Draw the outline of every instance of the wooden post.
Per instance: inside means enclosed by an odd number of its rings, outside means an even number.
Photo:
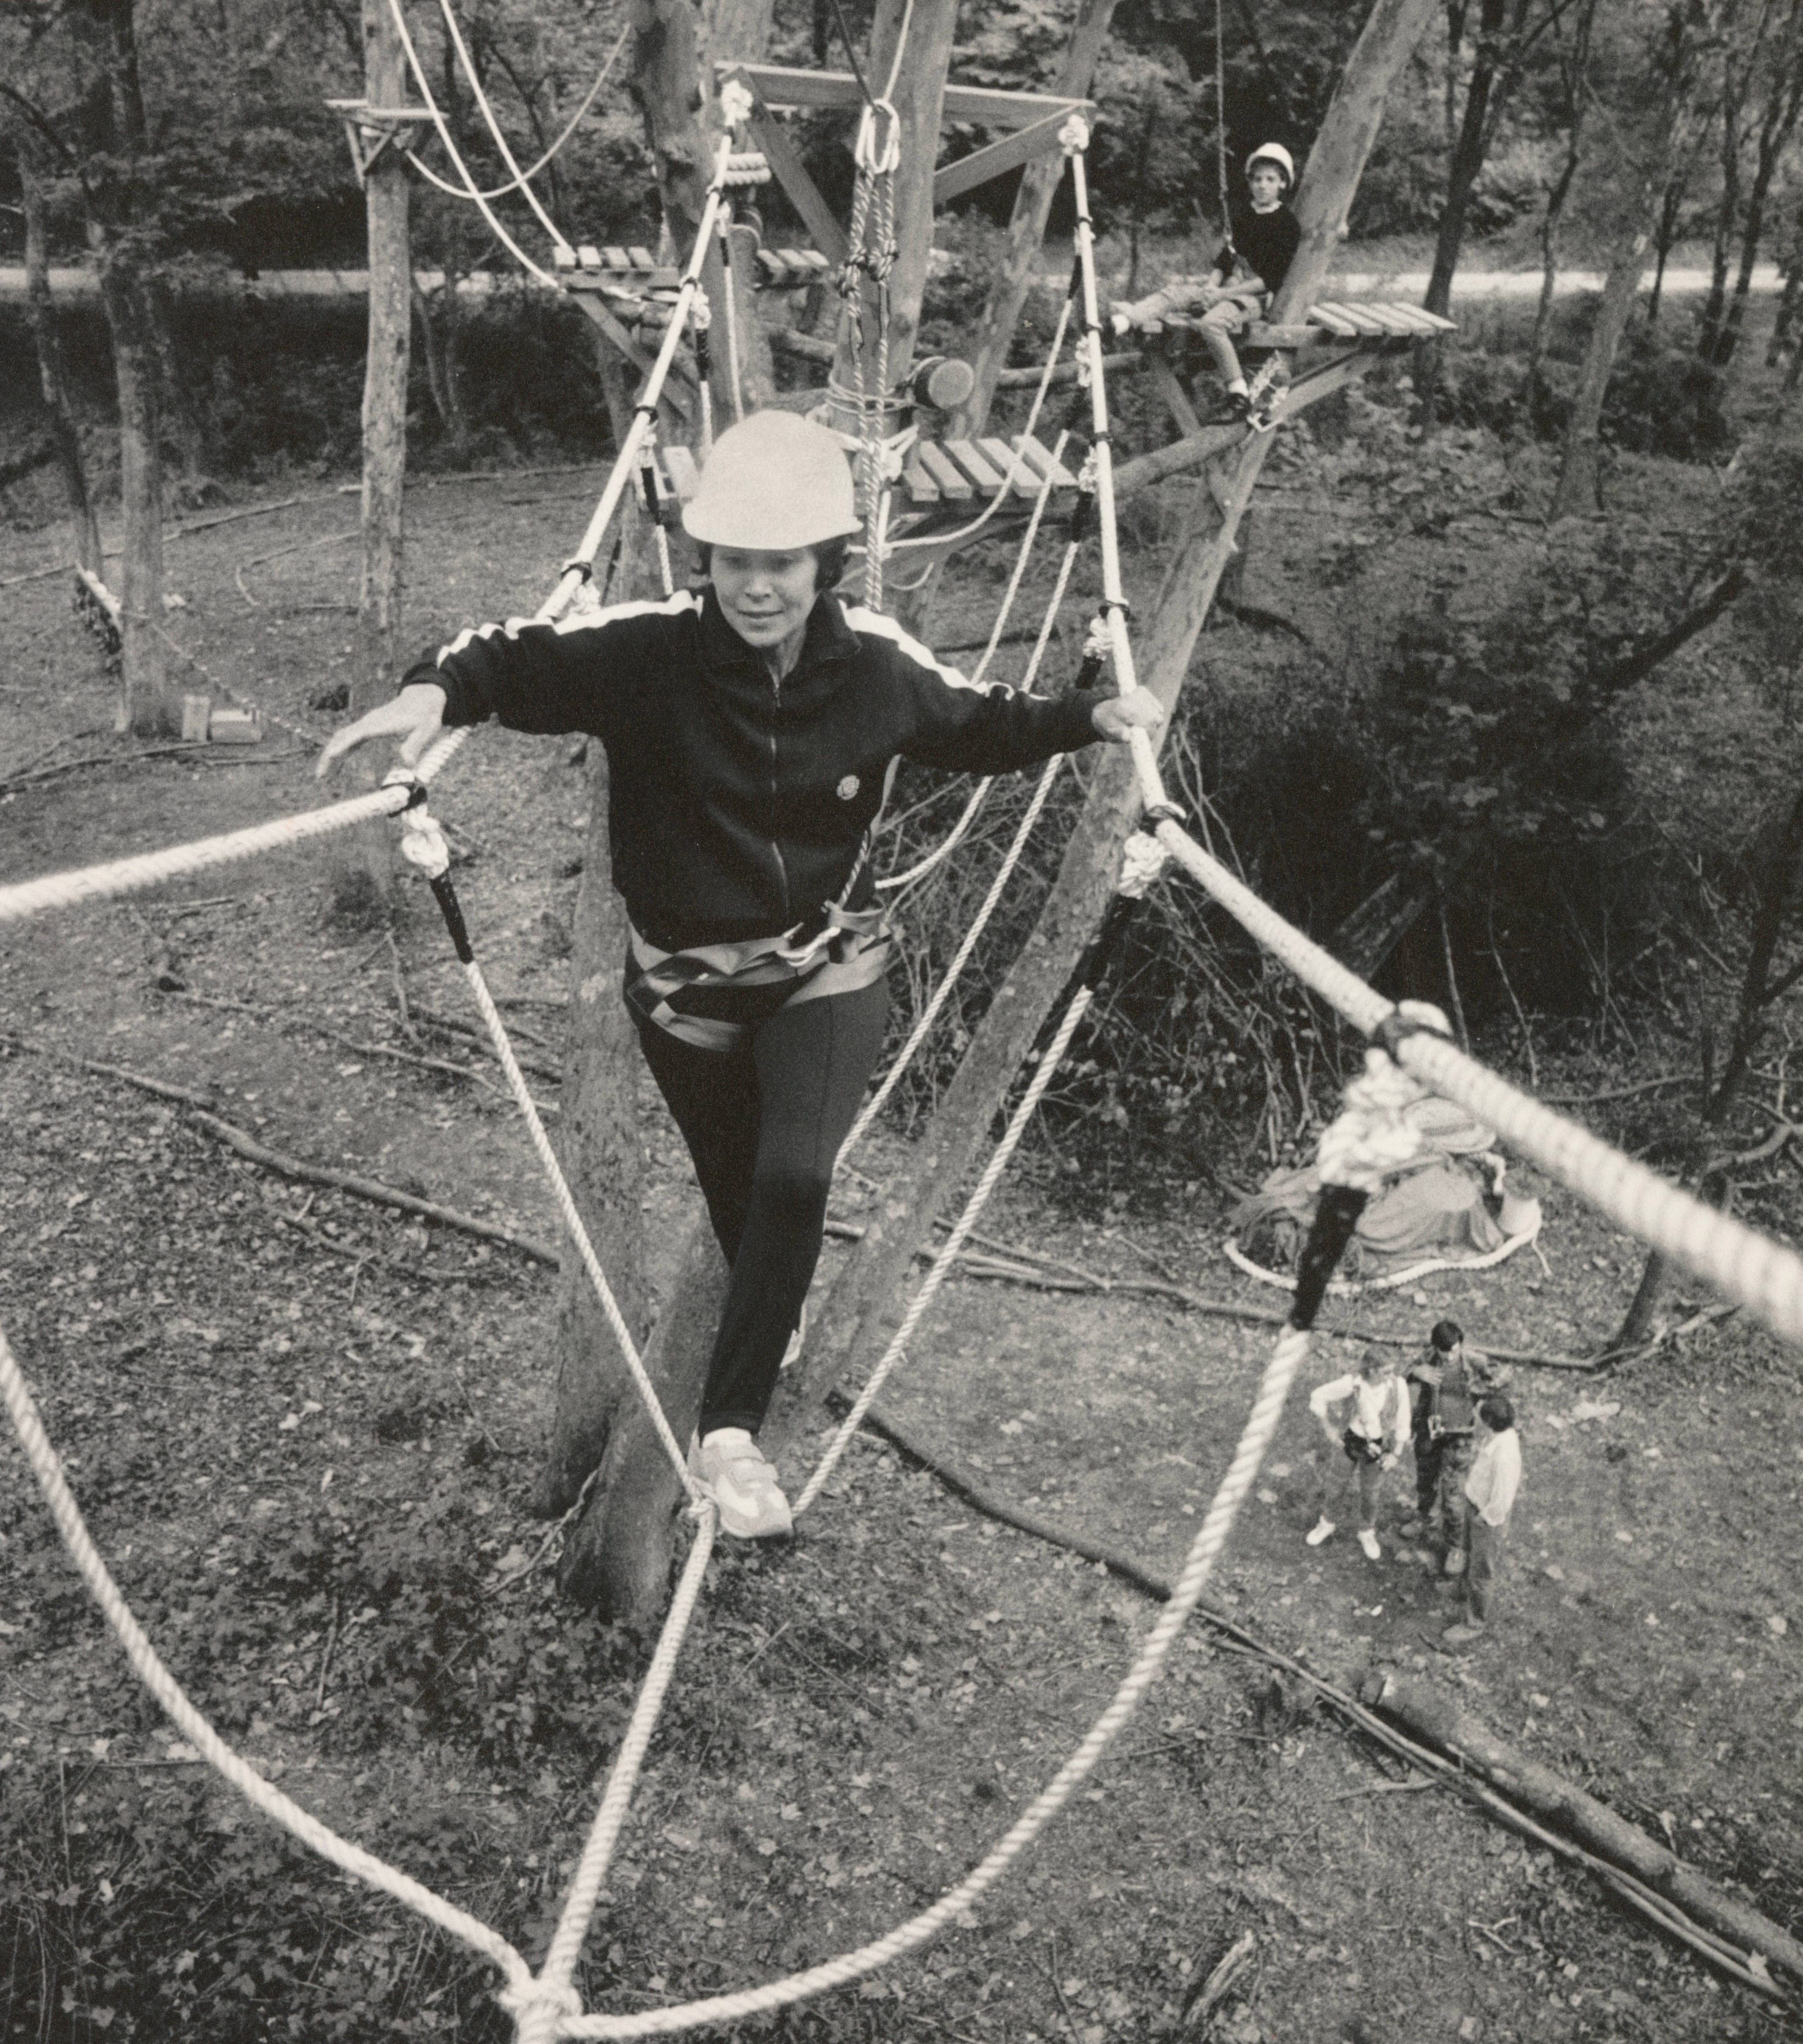
[[[956,17],[956,0],[878,0],[865,76],[873,94],[881,95],[890,75],[905,25],[908,39],[890,99],[900,119],[900,154],[894,178],[896,256],[888,290],[888,371],[891,389],[905,380],[911,363],[932,242],[932,175],[938,152],[945,86]],[[863,280],[863,362],[865,389],[872,398],[882,394],[877,388],[877,305],[875,291],[867,278]],[[848,317],[841,318],[833,375],[846,387],[855,386],[859,367],[857,338]],[[859,430],[855,416],[844,413],[840,422],[848,432]]]
[[[369,280],[365,378],[361,414],[363,458],[360,585],[348,708],[354,717],[388,700],[409,662],[402,634],[406,429],[411,336],[410,189],[406,164],[397,150],[384,148],[375,156],[364,179]],[[335,840],[330,859],[334,909],[352,918],[387,912],[392,884],[393,832],[379,821]],[[386,0],[362,0],[366,99],[372,110],[398,108],[413,99],[404,53]],[[384,764],[356,755],[345,763],[348,793],[375,786]]]
[[[1095,763],[1089,796],[1037,924],[1011,967],[925,1135],[888,1185],[882,1204],[841,1274],[808,1354],[794,1373],[778,1421],[782,1431],[796,1428],[805,1408],[825,1397],[848,1362],[868,1366],[886,1342],[885,1316],[914,1256],[975,1158],[998,1104],[1107,905],[1119,868],[1121,847],[1139,812],[1139,797],[1130,760],[1113,750]],[[1379,121],[1386,95],[1438,6],[1438,0],[1375,0],[1311,152],[1297,201],[1301,245],[1271,317],[1280,322],[1319,294]],[[1239,523],[1274,436],[1256,433],[1224,459],[1214,490],[1198,490],[1192,524],[1167,573],[1138,648],[1140,681],[1173,709]]]
[[[163,491],[158,371],[143,279],[126,236],[113,236],[102,247],[100,267],[101,294],[113,347],[120,415],[123,562],[119,590],[121,606],[121,694],[114,728],[147,735],[171,735],[179,729],[180,705],[169,686],[163,607]]]
[[[984,432],[1000,373],[1005,368],[1018,321],[1040,263],[1046,224],[1059,183],[1066,173],[1066,158],[1061,149],[1036,157],[1025,167],[1010,216],[1007,252],[989,294],[977,329],[977,343],[971,362],[975,379],[971,397],[952,413],[948,437],[974,437]],[[1079,0],[1076,19],[1053,94],[1077,98],[1087,95],[1113,10],[1116,0]]]

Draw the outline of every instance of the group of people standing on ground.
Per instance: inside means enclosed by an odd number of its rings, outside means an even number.
[[[1415,1465],[1417,1512],[1400,1530],[1405,1543],[1424,1542],[1438,1551],[1443,1577],[1461,1585],[1464,1612],[1440,1635],[1443,1644],[1461,1649],[1483,1637],[1492,1619],[1508,1524],[1521,1479],[1521,1458],[1514,1408],[1504,1390],[1508,1370],[1466,1343],[1459,1324],[1444,1319],[1433,1327],[1426,1351],[1399,1375],[1394,1355],[1376,1347],[1367,1350],[1359,1369],[1316,1387],[1309,1407],[1331,1446],[1351,1464],[1359,1546],[1371,1561],[1382,1558],[1377,1523],[1384,1477],[1412,1443]],[[1319,1546],[1337,1530],[1325,1505],[1306,1543]]]

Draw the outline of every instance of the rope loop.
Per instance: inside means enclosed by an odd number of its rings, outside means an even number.
[[[731,79],[722,86],[718,94],[718,103],[721,120],[728,128],[736,131],[744,129],[750,121],[755,106],[754,97],[749,87],[741,79]]]
[[[891,101],[885,98],[869,102],[861,115],[854,147],[854,159],[859,169],[874,176],[892,173],[899,164],[902,130],[899,113]],[[877,117],[886,114],[890,124],[880,148],[876,145]]]
[[[1081,113],[1074,111],[1061,125],[1058,132],[1057,140],[1062,152],[1067,157],[1086,152],[1090,139],[1090,130],[1088,123]]]
[[[1403,1039],[1415,1033],[1430,1033],[1451,1040],[1452,1033],[1444,1013],[1432,1004],[1406,1000],[1390,1012],[1371,1033],[1373,1043],[1382,1048],[1393,1061],[1399,1061],[1399,1048]]]
[[[1154,825],[1167,823],[1182,825],[1185,813],[1179,805],[1167,799],[1145,804],[1143,813],[1147,821]]]

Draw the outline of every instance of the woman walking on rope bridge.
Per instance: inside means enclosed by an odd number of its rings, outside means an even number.
[[[624,988],[648,1062],[686,1143],[732,1277],[708,1371],[692,1466],[713,1495],[726,1532],[755,1539],[789,1531],[789,1504],[755,1442],[820,1254],[830,1177],[882,1043],[890,941],[868,858],[897,760],[977,774],[1009,770],[1163,721],[1155,697],[1076,691],[1056,701],[969,684],[882,614],[842,604],[832,592],[857,526],[851,469],[836,435],[788,413],[756,413],[719,437],[683,518],[709,578],[702,593],[471,630],[409,671],[395,699],[334,736],[319,766],[370,739],[396,736],[410,764],[444,726],[498,720],[527,732],[594,734],[608,749],[612,874],[632,925]]]

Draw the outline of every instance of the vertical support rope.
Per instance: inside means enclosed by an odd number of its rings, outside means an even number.
[[[705,1574],[718,1524],[717,1512],[710,1504],[698,1513],[697,1532],[674,1595],[672,1603],[579,1862],[538,1978],[511,2007],[519,2019],[519,2044],[547,2044],[563,2031],[560,2019],[574,1993],[574,1977],[609,1864],[627,1816],[645,1757]]]
[[[1081,986],[1068,1006],[1050,1045],[1046,1048],[1018,1105],[963,1211],[914,1295],[898,1331],[792,1508],[798,1518],[818,1495],[952,1267],[1013,1153],[1077,1027],[1093,998],[1093,987]]]
[[[740,355],[735,278],[732,257],[730,213],[723,204],[719,219],[719,242],[723,276],[724,317],[727,345],[729,390],[735,422],[741,422],[745,417]]]
[[[521,171],[492,107],[448,0],[440,0],[440,10],[460,63],[486,125],[513,179],[515,187],[520,190],[559,250],[567,250],[569,245],[566,236],[541,204],[525,173]]]
[[[686,1454],[678,1443],[604,1272],[513,1051],[506,1028],[465,937],[458,947],[467,981],[516,1103],[524,1117],[531,1143],[545,1172],[570,1239],[575,1244],[636,1388],[666,1453],[691,1502],[702,1502],[704,1493],[688,1472]],[[444,909],[449,891],[449,881],[440,878],[432,884]],[[459,939],[461,916],[451,925],[454,943]]]
[[[3,1331],[0,1331],[0,1397],[70,1558],[139,1679],[187,1742],[249,1804],[334,1865],[408,1906],[500,1967],[512,1987],[530,1982],[530,1970],[524,1959],[500,1934],[339,1835],[284,1796],[225,1744],[184,1692],[133,1616],[90,1536]]]

